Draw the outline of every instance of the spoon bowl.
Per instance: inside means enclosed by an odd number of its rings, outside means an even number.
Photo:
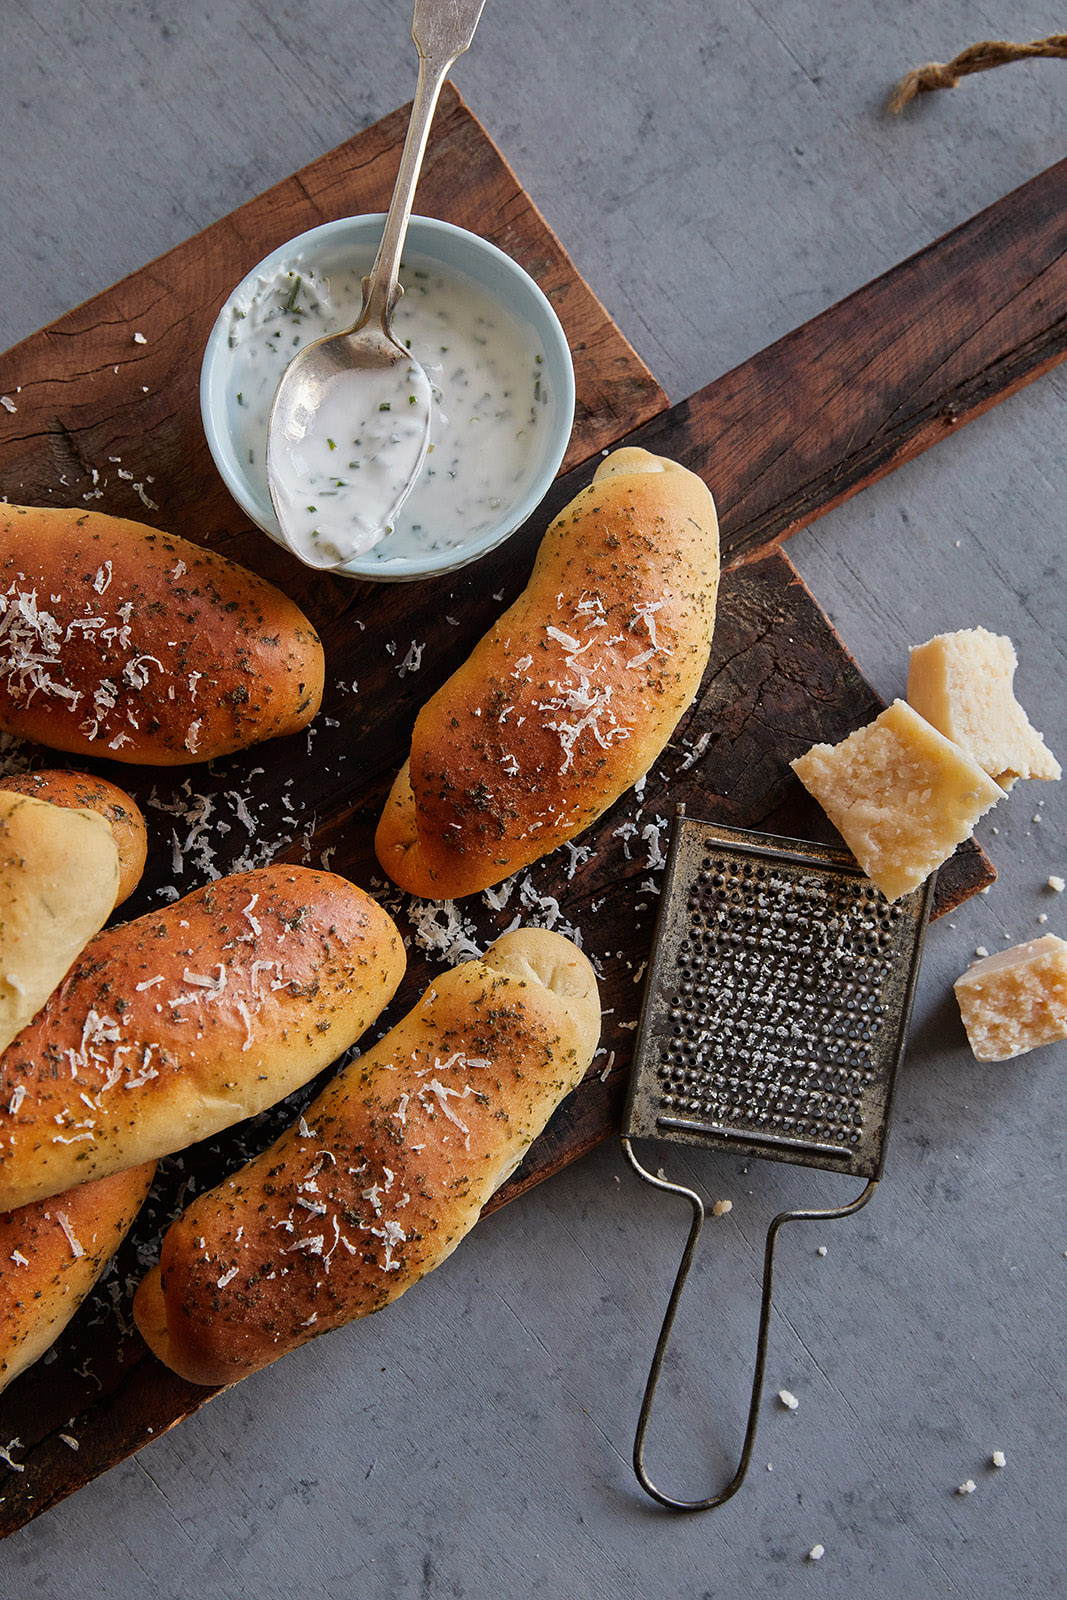
[[[392,333],[392,318],[401,290],[398,271],[435,107],[449,69],[471,43],[485,0],[415,0],[412,34],[419,56],[418,81],[395,185],[374,265],[364,282],[361,314],[351,328],[308,344],[288,366],[278,386],[268,424],[267,479],[283,542],[306,564],[335,571],[373,547],[391,531],[398,512],[416,484],[426,458],[431,425],[432,387],[424,370]]]
[[[381,328],[367,327],[357,334],[328,335],[304,347],[290,363],[275,396],[269,423],[266,460],[269,489],[285,543],[306,565],[332,571],[372,549],[388,533],[422,471],[430,441],[432,386],[423,368],[399,342]]]

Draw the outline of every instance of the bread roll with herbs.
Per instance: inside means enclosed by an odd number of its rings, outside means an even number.
[[[6,1048],[46,1001],[90,939],[103,927],[114,907],[120,884],[119,852],[109,823],[96,812],[68,809],[28,796],[0,790],[0,1051]]]
[[[89,1293],[131,1226],[149,1190],[155,1170],[155,1161],[72,1189],[63,1194],[35,1202],[0,1217],[0,1391],[51,1347]]]
[[[323,649],[309,621],[295,604],[265,580],[210,550],[130,520],[85,510],[4,506],[0,508],[0,729],[56,749],[133,764],[176,765],[202,762],[305,727],[318,711],[323,685]]]
[[[461,666],[420,711],[413,732],[410,757],[393,784],[374,841],[381,866],[401,888],[422,897],[448,899],[486,889],[581,833],[645,773],[656,759],[697,691],[709,658],[719,578],[718,527],[712,495],[698,477],[676,463],[635,448],[622,448],[603,460],[592,481],[559,516],[544,536],[528,585]]]
[[[96,935],[40,1012],[0,1057],[0,1210],[8,1210],[179,1149],[259,1112],[305,1083],[349,1048],[392,997],[406,964],[401,938],[388,915],[361,890],[334,874],[292,866],[263,868],[219,880],[158,911]]]
[[[0,1390],[43,1355],[63,1330],[91,1290],[133,1222],[149,1190],[156,1163],[148,1163],[0,1215]],[[146,831],[142,813],[130,796],[106,780],[77,773],[50,771],[0,778],[0,813],[19,796],[29,797],[30,807],[62,810],[97,812],[111,830],[118,857],[117,900],[124,900],[139,883],[146,856]],[[65,914],[71,961],[97,929],[82,920],[87,936],[75,950],[69,936],[73,918],[85,918],[85,859],[74,854],[57,856],[54,894],[61,914]],[[39,941],[56,964],[64,959],[46,918],[37,917],[23,931],[24,937]],[[71,839],[69,822],[63,831],[63,843],[84,842]]]
[[[147,831],[144,816],[136,802],[123,789],[103,778],[78,772],[49,770],[0,777],[0,791],[26,795],[64,808],[97,812],[109,823],[118,850],[119,878],[116,904],[122,904],[135,889],[142,876],[147,856]]]
[[[595,976],[584,954],[560,935],[533,929],[504,934],[482,958],[451,969],[431,984],[416,1007],[374,1047],[347,1066],[271,1149],[192,1205],[164,1236],[160,1262],[138,1288],[133,1311],[141,1333],[160,1358],[185,1378],[201,1384],[227,1384],[261,1368],[316,1336],[386,1306],[447,1257],[475,1223],[484,1204],[516,1166],[559,1102],[580,1082],[596,1050],[601,1020]]]

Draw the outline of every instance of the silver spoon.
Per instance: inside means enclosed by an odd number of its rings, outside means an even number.
[[[376,259],[363,284],[362,307],[357,321],[347,330],[320,338],[298,352],[280,379],[269,416],[266,459],[268,484],[283,543],[307,565],[336,571],[382,539],[420,474],[429,443],[433,388],[421,366],[392,333],[393,312],[403,290],[397,277],[416,187],[437,102],[447,73],[472,40],[485,0],[415,0],[412,35],[419,54],[418,82],[398,172]],[[345,448],[338,457],[337,444],[342,428]],[[359,465],[351,471],[353,452]]]

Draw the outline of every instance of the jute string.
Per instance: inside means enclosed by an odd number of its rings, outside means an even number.
[[[945,64],[933,62],[907,73],[894,90],[889,101],[889,110],[898,113],[919,94],[945,88],[955,88],[962,77],[1016,61],[1034,57],[1067,58],[1067,34],[1056,34],[1043,39],[1026,43],[1014,43],[1006,41],[982,41],[967,48]]]

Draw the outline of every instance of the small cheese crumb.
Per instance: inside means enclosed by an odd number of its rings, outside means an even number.
[[[66,1215],[56,1210],[55,1216],[69,1244],[72,1254],[75,1259],[82,1257],[85,1253],[83,1246],[74,1234],[68,1219]],[[76,1142],[72,1140],[62,1142]]]
[[[809,1550],[807,1559],[814,1562],[822,1559],[825,1553],[824,1547],[821,1543],[817,1543]]]
[[[983,946],[977,946],[974,953],[976,958],[983,959],[989,955],[989,952],[987,948]]]
[[[72,1435],[65,1433],[60,1433],[58,1438],[63,1442],[71,1449],[76,1451],[80,1448],[79,1441]]]
[[[975,1492],[977,1485],[973,1479],[969,1479],[958,1486],[956,1493],[961,1496],[969,1495]]]
[[[147,344],[147,339],[143,332],[134,332],[133,339],[136,344],[143,345]]]
[[[1003,1468],[1006,1464],[1006,1457],[1004,1451],[997,1449],[992,1454],[991,1463],[994,1468]]]
[[[796,1396],[787,1390],[783,1389],[778,1392],[778,1397],[782,1405],[791,1411],[795,1411],[799,1405],[799,1401]]]
[[[820,1245],[817,1249],[817,1254],[822,1257],[825,1257],[827,1254],[827,1247],[824,1245]]]
[[[3,405],[4,409],[13,414],[17,412],[17,406],[10,396],[6,395],[0,395],[0,405]]]
[[[732,1210],[732,1201],[725,1199],[720,1199],[713,1204],[712,1211],[713,1216],[718,1217],[722,1216],[728,1213]]]
[[[1047,881],[1047,887],[1051,890],[1057,893],[1063,893],[1065,886],[1065,880],[1062,876],[1056,875],[1050,875]]]

